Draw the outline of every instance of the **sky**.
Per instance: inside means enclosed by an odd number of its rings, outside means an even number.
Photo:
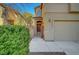
[[[34,12],[34,8],[40,5],[40,3],[7,3],[7,5],[11,7],[16,10],[17,10],[21,13],[30,13],[34,15],[35,11]]]

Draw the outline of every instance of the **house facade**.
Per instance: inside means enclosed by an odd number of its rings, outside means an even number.
[[[18,25],[23,25],[24,23],[23,19],[19,13],[19,12],[15,10],[10,7],[6,6],[6,7],[3,13],[4,21],[5,24]]]
[[[49,3],[51,4],[47,3],[42,4],[40,5],[41,13],[41,17],[43,18],[42,22],[43,20],[43,26],[44,30],[43,28],[44,38],[42,39],[49,41],[79,41],[79,35],[78,37],[79,33],[79,4],[78,3],[74,4],[76,3]]]
[[[0,20],[0,24],[2,24],[2,25],[7,25],[8,24],[8,25],[10,24],[10,25],[25,25],[25,21],[24,21],[24,18],[20,15],[20,13],[17,11],[13,9],[10,7],[4,4],[2,4],[2,3],[0,4],[0,11],[2,12],[0,14],[1,15],[0,18],[1,18]],[[3,20],[1,21],[1,19]],[[1,18],[2,17],[2,18]]]

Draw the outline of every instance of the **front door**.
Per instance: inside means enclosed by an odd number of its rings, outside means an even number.
[[[44,38],[43,37],[43,30],[42,21],[37,21],[37,36]]]

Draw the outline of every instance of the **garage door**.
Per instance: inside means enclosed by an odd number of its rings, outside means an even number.
[[[67,40],[68,41],[69,40],[70,41],[74,40],[72,41],[75,41],[79,39],[79,21],[74,21],[72,20],[68,21],[65,20],[61,21],[55,21],[55,26],[54,30],[55,28],[54,34],[55,32],[54,36],[55,34],[55,40]]]

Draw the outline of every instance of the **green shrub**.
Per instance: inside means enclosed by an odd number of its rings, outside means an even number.
[[[30,36],[28,28],[27,28],[23,26],[7,25],[5,26],[0,26],[0,55],[25,55],[29,53],[29,46]]]

